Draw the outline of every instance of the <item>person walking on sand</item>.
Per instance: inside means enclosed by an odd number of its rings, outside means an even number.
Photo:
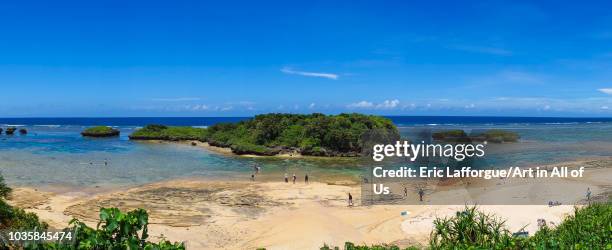
[[[590,187],[587,188],[586,196],[587,200],[589,203],[590,205],[591,193]]]
[[[297,179],[295,172],[292,177],[293,184],[297,183],[296,182],[296,178]]]
[[[348,204],[349,206],[353,206],[353,198],[350,192],[348,194]]]
[[[285,173],[284,178],[285,183],[288,183],[288,175],[289,174]]]
[[[418,195],[419,193],[419,199],[421,203],[423,201],[424,191],[422,188],[419,188]]]
[[[304,179],[306,184],[308,184],[309,180],[308,174],[305,174],[305,179]]]
[[[407,197],[408,193],[408,191],[407,187],[404,187],[404,197]]]

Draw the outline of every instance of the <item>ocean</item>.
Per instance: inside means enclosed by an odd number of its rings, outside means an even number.
[[[0,118],[0,125],[4,126],[9,125],[49,125],[53,126],[66,125],[74,125],[91,126],[95,125],[118,126],[143,126],[149,124],[162,124],[174,126],[207,126],[222,122],[237,122],[251,117],[118,117],[96,118],[59,118]],[[426,125],[449,125],[472,124],[568,124],[591,123],[599,123],[612,122],[612,118],[575,118],[553,117],[505,117],[483,116],[386,116],[399,126]]]
[[[65,187],[107,187],[111,188],[132,186],[176,178],[199,178],[248,180],[255,164],[263,166],[263,180],[280,180],[285,172],[301,176],[308,173],[312,180],[322,180],[346,177],[359,177],[363,162],[349,159],[335,160],[248,158],[219,155],[199,148],[181,144],[136,142],[128,140],[127,136],[140,127],[151,123],[181,126],[208,126],[221,122],[236,122],[249,117],[198,117],[164,118],[146,117],[142,118],[0,118],[0,127],[16,126],[25,128],[30,132],[26,135],[0,136],[0,171],[10,186],[31,186],[40,188]],[[612,118],[547,118],[525,117],[458,117],[390,116],[391,120],[398,126],[403,137],[412,138],[422,130],[463,129],[469,131],[475,129],[504,129],[517,132],[522,138],[519,142],[497,146],[487,154],[486,161],[488,165],[499,167],[547,164],[576,159],[612,156]],[[79,133],[85,128],[93,125],[114,126],[122,132],[119,138],[82,138]]]

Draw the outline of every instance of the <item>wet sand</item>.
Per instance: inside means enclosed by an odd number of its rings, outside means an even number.
[[[340,246],[346,241],[369,244],[392,243],[402,246],[418,244],[426,245],[435,218],[455,215],[464,205],[428,205],[427,200],[421,205],[383,205],[361,206],[360,187],[356,185],[339,185],[317,182],[306,184],[301,180],[296,184],[280,182],[217,181],[194,179],[182,179],[149,184],[125,190],[113,190],[95,194],[83,192],[71,192],[55,193],[26,188],[15,188],[11,203],[36,213],[53,227],[64,228],[72,217],[80,218],[93,227],[97,223],[99,207],[118,207],[123,210],[145,208],[150,214],[150,234],[155,238],[163,236],[172,241],[184,241],[189,249],[254,249],[260,247],[271,249],[317,249],[325,244]],[[574,209],[574,204],[583,204],[584,199],[565,200],[561,206],[533,205],[482,205],[480,209],[507,219],[507,225],[512,232],[524,228],[531,233],[536,232],[538,219],[543,218],[551,225],[557,224]],[[572,179],[561,179],[546,185],[546,192],[537,192],[535,196],[556,197],[580,197],[568,195],[566,188],[573,184],[572,190],[585,190],[590,186],[594,197],[609,199],[612,166],[609,161],[596,160],[565,163],[575,166],[591,164],[586,176],[579,181]],[[535,189],[543,189],[540,183],[528,179],[502,183],[481,191],[479,195],[493,197],[507,195],[521,196]],[[450,190],[429,193],[427,199],[446,199],[458,195]],[[350,191],[355,200],[355,207],[347,207],[347,195]],[[404,211],[410,212],[406,217],[400,214]]]

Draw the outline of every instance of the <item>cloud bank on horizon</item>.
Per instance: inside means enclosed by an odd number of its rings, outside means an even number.
[[[611,1],[595,1],[588,4],[532,1],[505,1],[465,3],[444,1],[416,2],[341,1],[313,3],[308,1],[277,4],[246,1],[235,3],[187,1],[180,4],[163,1],[141,3],[64,1],[56,4],[30,6],[20,2],[5,3],[0,11],[0,22],[16,24],[5,28],[0,43],[0,81],[5,87],[0,93],[0,116],[239,116],[270,112],[325,113],[356,112],[391,115],[604,116],[612,116],[612,31]]]

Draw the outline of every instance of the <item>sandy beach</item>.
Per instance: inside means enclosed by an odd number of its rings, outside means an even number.
[[[260,247],[271,249],[317,249],[325,244],[340,246],[346,241],[369,244],[390,243],[402,246],[419,244],[426,246],[435,218],[455,215],[464,205],[428,205],[427,200],[421,205],[382,205],[362,206],[360,200],[360,187],[356,185],[335,185],[313,181],[306,185],[300,178],[296,184],[279,182],[219,181],[192,179],[178,179],[144,185],[126,190],[114,190],[97,193],[75,192],[47,192],[30,188],[17,188],[14,192],[11,203],[36,213],[53,227],[63,229],[74,216],[95,227],[99,207],[118,207],[124,210],[144,207],[150,214],[150,234],[154,237],[164,237],[173,241],[184,241],[189,249],[254,249]],[[574,209],[574,204],[582,204],[583,200],[563,200],[568,197],[567,186],[573,184],[572,190],[585,190],[590,186],[594,197],[608,198],[610,186],[608,180],[612,179],[612,172],[608,160],[566,162],[570,165],[591,165],[585,177],[579,181],[571,179],[561,179],[546,185],[546,190],[533,195],[562,200],[564,205],[550,207],[546,205],[481,205],[480,209],[507,219],[507,226],[512,232],[523,228],[532,233],[537,230],[537,219],[544,219],[551,225],[557,224]],[[540,185],[532,180],[520,180],[501,184],[482,192],[483,196],[523,195],[530,190],[541,189]],[[458,195],[450,190],[431,193],[427,199],[440,199]],[[350,191],[355,199],[355,207],[347,207],[347,195]],[[406,210],[408,215],[401,215]]]

